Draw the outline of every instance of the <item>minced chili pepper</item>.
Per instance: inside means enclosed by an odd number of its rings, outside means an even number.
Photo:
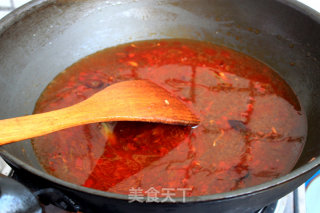
[[[160,85],[173,93],[199,114],[202,123],[196,128],[158,124],[130,122],[99,123],[75,127],[33,139],[33,146],[42,165],[47,172],[61,179],[84,186],[116,193],[128,194],[130,188],[140,187],[146,190],[152,187],[160,191],[164,188],[189,188],[193,190],[187,196],[203,195],[224,192],[259,184],[288,173],[294,166],[302,150],[306,137],[306,118],[293,91],[283,79],[272,69],[251,57],[227,48],[200,41],[169,39],[165,40],[141,41],[106,49],[89,56],[71,66],[58,76],[54,80],[43,93],[36,105],[35,114],[72,105],[81,101],[111,84],[121,81],[135,79],[147,79]]]

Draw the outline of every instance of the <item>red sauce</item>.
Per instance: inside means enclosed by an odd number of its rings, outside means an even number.
[[[33,146],[42,165],[47,172],[61,179],[84,186],[115,193],[128,194],[131,187],[136,188],[140,187],[145,190],[153,187],[159,191],[163,188],[191,188],[187,196],[205,195],[229,191],[262,183],[288,173],[294,166],[302,150],[306,137],[306,118],[293,91],[279,75],[267,66],[248,56],[232,50],[205,42],[186,40],[156,40],[136,42],[106,49],[89,56],[72,65],[54,79],[43,93],[36,106],[35,113],[44,112],[72,105],[81,101],[111,84],[121,81],[133,79],[147,79],[160,85],[179,97],[200,115],[201,123],[197,128],[157,124],[131,122],[99,123],[72,128],[34,139]]]

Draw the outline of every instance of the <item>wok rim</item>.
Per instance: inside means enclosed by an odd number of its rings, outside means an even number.
[[[184,201],[182,198],[175,198],[176,203],[182,202],[185,204],[196,202],[212,201],[236,198],[237,197],[242,197],[253,194],[257,194],[264,191],[286,183],[303,175],[317,168],[320,169],[320,156],[317,156],[314,160],[296,169],[285,175],[267,182],[257,185],[232,191],[208,195],[186,197]],[[63,187],[73,190],[113,199],[125,200],[129,201],[128,195],[113,193],[94,189],[85,187],[62,180],[31,166],[19,159],[0,147],[0,155],[4,157],[4,159],[25,170],[39,177],[47,180]],[[29,14],[35,12],[40,8],[46,5],[56,2],[56,0],[34,0],[16,9],[3,18],[0,22],[0,36],[8,29],[17,22]],[[320,24],[320,13],[298,1],[294,0],[274,0],[292,8],[316,21],[316,22]],[[158,203],[161,204],[169,204],[168,202]]]

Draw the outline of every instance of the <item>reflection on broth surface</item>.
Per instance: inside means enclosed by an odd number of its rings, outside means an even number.
[[[152,187],[160,191],[164,188],[190,188],[188,196],[204,195],[229,191],[259,184],[288,173],[294,166],[303,148],[306,137],[306,118],[294,93],[279,75],[262,63],[248,56],[223,47],[204,42],[178,39],[180,40],[164,40],[142,41],[106,49],[89,56],[76,63],[57,76],[40,97],[35,109],[35,114],[72,105],[81,101],[111,84],[121,81],[135,79],[147,79],[169,90],[187,104],[200,116],[201,124],[195,128],[169,125],[131,122],[99,123],[71,128],[33,139],[33,146],[41,163],[48,173],[67,181],[88,187],[116,193],[128,194],[130,187],[148,189]]]

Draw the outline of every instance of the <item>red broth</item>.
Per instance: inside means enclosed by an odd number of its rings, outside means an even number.
[[[307,128],[305,115],[293,91],[283,79],[269,67],[250,57],[230,49],[205,42],[186,40],[153,40],[135,42],[106,49],[84,58],[61,73],[50,83],[36,104],[35,113],[40,113],[72,105],[86,99],[93,94],[114,83],[134,79],[147,79],[169,90],[188,105],[200,116],[201,124],[195,128],[160,124],[129,122],[98,123],[71,128],[33,139],[33,146],[37,156],[43,167],[50,174],[66,181],[92,188],[127,195],[131,188],[147,190],[153,187],[160,192],[163,188],[188,189],[187,196],[204,195],[225,192],[255,185],[271,180],[287,173],[293,168],[302,151],[306,137]]]

